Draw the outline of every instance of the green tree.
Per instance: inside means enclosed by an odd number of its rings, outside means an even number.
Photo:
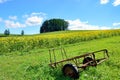
[[[4,31],[4,35],[10,35],[10,31],[11,30],[7,29]]]
[[[21,33],[21,35],[24,35],[24,30],[22,30]]]
[[[40,33],[48,32],[57,31],[67,30],[68,26],[68,22],[63,19],[52,19],[44,21],[41,27],[40,28]]]

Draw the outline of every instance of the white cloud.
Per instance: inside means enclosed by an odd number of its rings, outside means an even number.
[[[120,0],[115,0],[112,4],[114,5],[112,6],[116,6],[120,5]]]
[[[68,29],[71,30],[97,30],[110,29],[110,27],[102,26],[97,26],[88,24],[88,22],[83,22],[78,19],[74,20],[66,20],[69,22],[69,26]]]
[[[38,13],[34,12],[30,15],[33,16],[39,16],[43,17],[42,16],[44,17],[48,14],[42,13],[44,12],[40,12]]]
[[[120,5],[120,0],[114,0],[112,4],[113,6],[117,6]],[[100,4],[105,4],[109,3],[110,0],[100,0]]]
[[[120,22],[116,23],[113,23],[113,26],[120,26]]]
[[[0,3],[3,3],[9,1],[7,0],[0,0]]]
[[[29,14],[23,15],[23,18],[26,18],[25,24],[29,26],[36,26],[41,24],[46,17],[46,14],[41,12],[37,13],[34,12],[32,13],[28,15]]]
[[[110,0],[100,0],[100,4],[107,4],[109,1]]]
[[[25,27],[34,26],[38,26],[39,24],[39,27],[45,18],[46,16],[46,14],[44,13],[39,12],[41,13],[34,13],[36,12],[30,14],[24,15],[22,17],[22,24],[21,21],[16,17],[18,16],[9,16],[7,20],[5,20],[1,18],[0,17],[0,22],[3,22],[6,27],[13,28],[18,28]]]
[[[26,24],[29,26],[33,26],[40,25],[42,23],[43,19],[42,17],[36,16],[32,16],[28,18],[27,17]]]
[[[16,28],[20,27],[18,28],[22,27],[26,27],[26,25],[25,24],[21,24],[21,23],[8,20],[5,20],[5,26],[9,28]]]
[[[13,20],[17,20],[17,16],[9,16],[9,19]]]
[[[2,20],[4,19],[0,18],[0,22],[2,22]]]
[[[26,14],[21,17],[26,18],[33,16],[35,16],[44,17],[44,19],[47,14],[40,12],[38,13],[34,12],[30,14]]]

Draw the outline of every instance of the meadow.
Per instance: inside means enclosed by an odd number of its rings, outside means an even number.
[[[39,35],[25,36],[17,36],[1,37],[0,40],[0,44],[1,46],[0,51],[0,55],[8,55],[12,52],[18,51],[23,52],[27,52],[32,49],[41,48],[49,48],[62,45],[71,44],[80,42],[84,41],[88,41],[90,40],[103,38],[115,36],[119,36],[120,35],[120,31],[119,29],[117,30],[102,30],[86,31],[69,31],[57,32],[47,33]]]
[[[77,80],[120,80],[120,58],[119,60],[120,54],[120,30],[106,30],[102,31],[71,31],[59,32],[47,33],[38,35],[14,37],[15,36],[8,37],[4,37],[0,38],[0,80],[73,80],[69,78],[62,75],[61,68],[59,67],[56,69],[52,69],[52,68],[48,66],[49,62],[49,60],[48,49],[52,47],[58,48],[62,45],[65,49],[67,53],[68,56],[71,57],[86,53],[86,52],[90,52],[103,49],[108,49],[110,58],[106,61],[102,63],[96,67],[90,67],[88,68],[84,71],[80,72],[80,78]]]

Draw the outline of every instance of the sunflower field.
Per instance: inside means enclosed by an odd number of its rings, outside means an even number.
[[[61,32],[58,33],[60,34],[53,32],[48,34],[48,33],[36,35],[26,36],[16,36],[12,37],[14,36],[6,37],[0,37],[0,55],[6,55],[10,52],[16,51],[20,51],[24,52],[25,50],[25,52],[31,50],[31,49],[42,48],[49,48],[62,45],[77,43],[79,42],[92,40],[95,39],[105,38],[115,36],[120,36],[120,30],[118,29],[116,30],[99,30],[83,31],[67,31],[59,33]]]

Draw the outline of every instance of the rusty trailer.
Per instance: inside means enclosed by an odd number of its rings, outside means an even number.
[[[107,49],[104,49],[88,53],[87,53],[77,56],[70,58],[68,58],[66,52],[64,48],[59,48],[61,54],[62,60],[58,61],[57,60],[55,51],[59,49],[57,49],[51,48],[53,49],[49,49],[50,63],[49,65],[53,68],[57,68],[58,66],[62,67],[62,71],[65,76],[68,76],[75,79],[79,78],[79,75],[80,71],[86,69],[86,67],[91,66],[96,66],[101,63],[108,59],[109,58],[108,51]],[[97,55],[99,56],[96,56]]]

